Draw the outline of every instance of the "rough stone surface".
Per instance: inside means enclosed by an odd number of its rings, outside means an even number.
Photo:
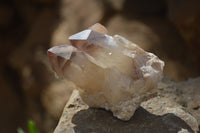
[[[147,101],[142,103],[141,106],[145,109],[150,113],[156,115],[162,116],[168,114],[173,114],[178,117],[185,121],[193,130],[194,131],[198,131],[198,124],[196,119],[190,114],[186,112],[182,106],[174,102],[170,99],[163,97],[158,97],[160,96],[153,98]]]
[[[188,113],[185,108],[176,102],[180,98],[176,93],[177,89],[176,88],[176,83],[172,81],[165,77],[163,81],[159,86],[159,90],[157,96],[146,101],[142,103],[130,120],[125,122],[113,117],[111,112],[101,109],[97,109],[91,108],[82,101],[77,90],[73,91],[72,95],[65,107],[63,113],[57,126],[54,133],[73,133],[77,132],[84,133],[90,132],[103,133],[101,132],[116,133],[142,132],[151,133],[194,133],[198,131],[198,123],[194,116]],[[188,84],[192,81],[186,81],[188,82],[179,83],[183,85]],[[196,79],[196,81],[200,79]]]
[[[159,85],[158,90],[158,94],[160,97],[164,97],[172,100],[181,105],[189,112],[198,120],[198,124],[200,125],[200,88],[200,78],[190,79],[186,81],[180,82],[177,83],[172,81],[165,77],[163,80],[164,81],[160,84]]]
[[[197,79],[190,79],[186,82],[182,82],[175,84],[175,86],[177,90],[177,94],[179,98],[178,100],[177,98],[177,102],[181,104],[198,120],[199,126],[200,124],[200,78],[195,78]]]

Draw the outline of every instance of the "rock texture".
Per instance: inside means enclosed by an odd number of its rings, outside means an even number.
[[[76,132],[83,133],[93,132],[100,133],[125,133],[123,132],[130,133],[135,132],[142,133],[140,132],[147,133],[196,133],[198,130],[198,123],[196,119],[190,114],[181,105],[174,101],[173,97],[168,97],[171,93],[174,88],[176,88],[176,84],[168,79],[165,79],[159,87],[158,95],[157,96],[146,101],[142,103],[141,107],[137,109],[134,115],[130,120],[125,122],[113,117],[111,112],[101,109],[89,108],[81,99],[79,95],[78,91],[74,90],[70,99],[66,105],[57,127],[53,133],[78,133]],[[177,98],[179,98],[175,93]]]
[[[190,79],[186,82],[181,82],[176,84],[177,94],[179,98],[178,100],[177,98],[177,102],[178,102],[184,106],[198,121],[198,122],[200,126],[200,78],[195,78],[197,79]]]
[[[178,83],[172,81],[166,78],[164,78],[164,83],[159,84],[158,94],[159,96],[167,98],[172,100],[181,105],[189,112],[198,120],[198,124],[200,125],[200,88],[200,78],[190,79],[186,81],[182,82],[178,82]]]

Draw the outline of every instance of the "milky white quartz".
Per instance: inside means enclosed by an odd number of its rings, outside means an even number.
[[[147,100],[150,95],[155,92],[157,87],[157,83],[161,81],[164,64],[158,57],[151,53],[145,51],[135,44],[122,37],[118,35],[112,36],[105,34],[107,31],[101,24],[96,24],[88,29],[71,36],[69,38],[71,45],[56,46],[48,50],[48,55],[52,68],[60,78],[63,78],[75,84],[75,88],[79,90],[79,93],[83,101],[91,107],[104,108],[113,112],[113,115],[120,119],[125,120],[129,120],[142,101]]]

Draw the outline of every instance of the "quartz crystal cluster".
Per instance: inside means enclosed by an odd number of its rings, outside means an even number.
[[[73,83],[75,88],[79,90],[79,93],[83,101],[91,107],[104,108],[113,112],[113,115],[120,119],[125,120],[129,120],[136,110],[140,104],[142,102],[147,99],[151,94],[155,92],[157,87],[157,83],[161,80],[164,63],[158,57],[151,53],[145,51],[135,44],[122,37],[118,35],[110,36],[105,33],[107,32],[106,28],[99,24],[96,24],[85,30],[71,36],[69,38],[71,45],[66,45],[56,46],[49,49],[47,53],[53,70],[54,70],[59,78],[63,78],[72,83]]]

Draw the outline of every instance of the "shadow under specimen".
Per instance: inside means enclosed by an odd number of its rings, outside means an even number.
[[[162,116],[158,116],[150,113],[148,111],[141,107],[139,107],[136,111],[133,117],[128,121],[123,121],[118,119],[114,117],[113,116],[111,112],[100,109],[89,108],[85,110],[82,110],[76,113],[72,118],[72,123],[76,125],[73,127],[74,132],[79,133],[177,133],[183,129],[185,129],[192,133],[194,133],[190,127],[183,120],[171,113],[166,114]]]

